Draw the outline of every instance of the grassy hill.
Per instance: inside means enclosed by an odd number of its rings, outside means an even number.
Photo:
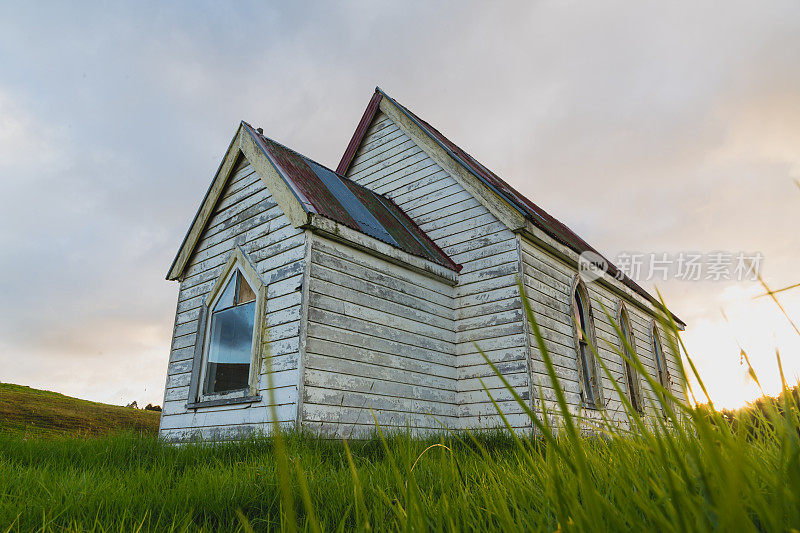
[[[123,431],[130,431],[147,434],[155,434],[158,429],[160,412],[133,409],[83,400],[56,393],[8,383],[0,383],[0,432],[8,432],[41,436],[94,436]]]

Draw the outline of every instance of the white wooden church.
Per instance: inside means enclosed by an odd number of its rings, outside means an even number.
[[[377,87],[335,172],[280,144],[243,121],[238,128],[166,277],[180,283],[160,430],[164,439],[234,438],[255,430],[268,432],[274,410],[281,424],[329,436],[357,436],[375,430],[370,407],[384,429],[408,427],[421,432],[493,427],[501,422],[480,381],[484,381],[514,427],[527,432],[532,424],[475,347],[482,349],[531,407],[554,400],[551,384],[522,306],[517,280],[522,280],[571,407],[586,417],[625,417],[617,392],[586,345],[593,341],[623,391],[641,411],[657,411],[649,384],[615,352],[622,342],[602,309],[610,310],[651,375],[685,399],[673,338],[655,319],[661,308],[656,299],[612,266],[599,280],[586,284],[576,275],[579,253],[595,250],[560,222],[530,201],[418,116]]]

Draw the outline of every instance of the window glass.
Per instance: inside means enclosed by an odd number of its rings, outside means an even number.
[[[222,393],[248,388],[251,362],[255,312],[255,293],[237,270],[231,278],[213,309],[208,340],[205,378],[204,383],[204,394]]]
[[[581,342],[580,347],[581,361],[584,378],[584,390],[588,404],[595,404],[593,383],[594,377],[593,366],[590,361],[588,351],[588,347],[585,343]]]
[[[576,290],[574,297],[575,299],[575,305],[573,306],[575,322],[579,329],[578,332],[578,336],[579,340],[584,340],[585,324],[585,320],[584,320],[582,304],[579,291]]]
[[[222,295],[214,306],[214,310],[221,310],[234,306],[236,287],[236,279],[239,275],[237,270],[233,275],[223,291]]]
[[[670,389],[669,375],[666,366],[666,361],[664,357],[663,349],[658,332],[657,327],[653,324],[652,337],[654,358],[658,375],[659,383],[666,389]],[[666,416],[665,404],[669,401],[667,397],[660,395],[662,403],[662,413]]]
[[[632,407],[638,411],[642,408],[640,408],[639,401],[636,392],[636,388],[634,380],[635,378],[634,370],[626,361],[627,386]]]
[[[663,358],[663,354],[658,333],[654,326],[653,331],[654,357],[658,375],[659,383],[663,386],[667,387],[666,371],[665,373]]]
[[[587,309],[584,302],[584,296],[579,286],[574,293],[573,309],[574,317],[577,329],[577,338],[579,363],[583,380],[582,389],[587,404],[594,406],[597,401],[597,395],[596,391],[597,381],[597,377],[595,373],[594,359],[586,337],[590,334],[588,330]]]
[[[237,292],[237,304],[241,304],[253,301],[255,301],[256,297],[255,293],[246,280],[240,273],[237,273],[239,288]]]
[[[622,332],[624,339],[630,343],[630,336],[629,336],[627,320],[625,316],[624,312],[620,314],[620,328]],[[629,351],[626,344],[623,342],[623,349],[626,356],[629,356]]]
[[[639,395],[638,376],[635,369],[629,361],[634,359],[627,345],[630,344],[633,348],[633,339],[630,333],[630,327],[627,313],[623,308],[620,314],[620,318],[619,322],[620,328],[623,338],[622,347],[622,351],[627,359],[623,362],[626,376],[626,386],[629,398],[634,409],[641,412],[641,403]]]

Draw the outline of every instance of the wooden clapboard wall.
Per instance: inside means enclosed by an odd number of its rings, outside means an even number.
[[[302,423],[305,428],[330,436],[359,436],[375,430],[373,412],[384,431],[409,428],[423,432],[442,431],[456,426],[456,382],[454,309],[453,286],[318,236],[312,236],[303,389],[301,407]]]
[[[521,237],[525,292],[530,300],[546,346],[551,356],[568,403],[576,412],[580,411],[580,400],[576,350],[571,314],[572,296],[571,292],[576,270]],[[597,351],[624,392],[628,390],[623,377],[622,359],[614,348],[621,349],[621,342],[611,321],[616,321],[620,297],[598,283],[586,284],[591,303]],[[653,315],[627,301],[626,305],[634,337],[634,348],[651,375],[656,376],[651,329]],[[534,390],[537,394],[541,383],[544,398],[549,407],[555,407],[555,396],[535,339],[530,336]],[[685,401],[676,354],[664,330],[660,328],[663,349],[667,357],[673,392],[681,399]],[[602,378],[603,393],[606,404],[605,414],[608,418],[626,421],[619,396],[604,372]],[[644,378],[640,376],[640,387],[646,403],[655,396]],[[582,411],[583,416],[601,418],[598,411]],[[655,406],[651,404],[647,407],[653,414]]]
[[[380,112],[374,118],[349,168],[348,176],[357,182],[391,198],[456,262],[463,265],[455,291],[455,354],[458,381],[456,398],[459,428],[488,427],[502,423],[481,384],[482,378],[514,427],[530,428],[530,422],[479,353],[478,348],[483,349],[524,399],[530,396],[527,358],[528,346],[523,326],[521,303],[515,281],[520,268],[515,235],[423,151],[384,113]]]
[[[298,372],[302,284],[305,261],[305,233],[292,227],[253,168],[244,159],[234,170],[197,245],[180,286],[161,424],[161,436],[170,439],[179,439],[197,435],[207,438],[229,438],[254,429],[269,429],[264,425],[271,420],[266,371],[271,367],[278,420],[283,423],[294,423],[296,419],[299,377]],[[269,358],[263,360],[258,389],[263,399],[261,403],[199,408],[191,411],[186,408],[200,307],[215,283],[232,250],[239,245],[250,259],[267,287],[264,339],[269,342]]]
[[[456,286],[306,231],[293,228],[253,168],[244,160],[234,169],[186,268],[180,286],[161,424],[162,437],[181,440],[196,435],[206,438],[227,439],[260,429],[267,430],[271,417],[269,397],[274,396],[279,423],[297,425],[331,436],[357,436],[374,430],[371,408],[381,425],[388,430],[410,427],[421,432],[496,427],[502,423],[482,384],[486,385],[514,428],[527,432],[532,423],[483,359],[482,351],[494,362],[519,395],[531,403],[539,390],[551,405],[555,397],[536,344],[527,327],[516,282],[519,277],[532,304],[571,407],[581,409],[571,310],[574,267],[510,230],[421,149],[410,136],[383,113],[376,114],[347,173],[353,180],[393,199],[462,268]],[[257,403],[187,409],[200,308],[237,245],[247,254],[267,288],[263,340],[269,346],[260,369],[258,391],[263,399]],[[612,375],[601,375],[607,417],[625,419],[611,379],[625,387],[621,359],[612,349],[620,344],[605,308],[615,319],[620,296],[600,284],[588,284],[597,346]],[[637,351],[650,373],[656,375],[651,332],[652,307],[637,296],[632,296],[644,309],[630,302],[627,306]],[[675,394],[685,401],[676,349],[662,328],[661,337]],[[641,379],[643,397],[654,397],[649,385]],[[600,417],[600,411],[584,411],[584,415]],[[267,371],[274,382],[270,390]]]

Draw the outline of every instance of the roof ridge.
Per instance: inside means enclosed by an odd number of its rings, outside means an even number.
[[[263,138],[300,157],[307,160],[312,162],[338,175],[338,173],[330,168],[284,144],[278,141],[273,138],[266,135],[254,128],[246,122],[242,121],[250,127],[257,134]]]
[[[378,86],[375,92],[386,98],[396,106],[434,141],[469,172],[502,198],[512,207],[556,240],[579,254],[589,251],[606,261],[608,274],[618,279],[626,286],[658,307],[664,309],[663,304],[621,270],[574,231],[529,199],[467,152],[453,142],[437,129],[395,100]],[[678,317],[672,314],[677,321],[685,325]]]
[[[276,140],[261,133],[254,129],[254,131],[263,138],[293,153],[298,156],[319,166],[329,171],[338,177],[347,181],[359,187],[367,190],[384,198],[389,198],[384,195],[356,182],[350,178],[331,168],[315,160]],[[243,121],[246,124],[252,128],[249,124]]]
[[[276,140],[261,133],[256,132],[262,137],[297,155],[302,158],[307,160],[331,172],[341,179],[346,180],[350,183],[359,188],[367,191],[389,202],[403,213],[413,225],[418,226],[407,214],[406,212],[389,197],[383,193],[378,192],[369,187],[359,183],[345,175],[342,174],[295,150]],[[445,253],[432,240],[431,241],[441,253]]]

